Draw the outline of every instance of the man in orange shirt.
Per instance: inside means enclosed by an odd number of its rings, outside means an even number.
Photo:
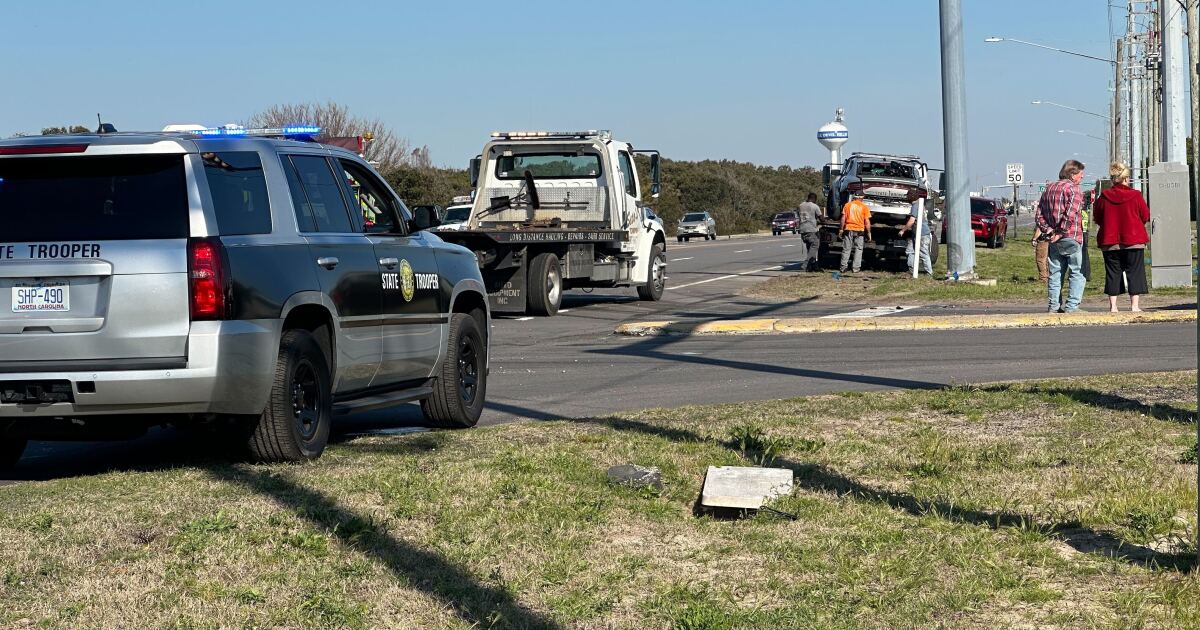
[[[864,236],[867,243],[872,241],[870,225],[871,214],[869,208],[862,200],[862,195],[853,194],[850,201],[843,207],[839,233],[839,237],[842,241],[842,252],[839,271],[845,273],[853,256],[853,264],[852,271],[856,273],[861,270],[862,255],[864,247]]]

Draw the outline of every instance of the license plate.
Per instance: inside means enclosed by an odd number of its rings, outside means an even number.
[[[69,285],[65,282],[37,282],[35,283],[18,283],[12,288],[11,307],[12,312],[66,312],[70,310]]]

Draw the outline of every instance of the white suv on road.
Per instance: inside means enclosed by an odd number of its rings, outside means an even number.
[[[707,240],[715,240],[717,236],[715,221],[708,212],[692,212],[684,215],[677,227],[677,241],[682,242],[694,236],[702,236]]]

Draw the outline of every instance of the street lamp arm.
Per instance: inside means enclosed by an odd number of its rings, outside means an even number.
[[[1112,117],[1101,114],[1053,102],[1041,100],[1036,100],[1031,102],[1034,104],[1043,104],[1050,105],[1098,117],[1110,121]]]
[[[1023,44],[1072,55],[1108,63],[1112,65],[1117,64],[1114,60],[1063,49],[1050,46],[1013,38],[989,37],[984,40],[990,43],[1005,41],[1009,41]]]

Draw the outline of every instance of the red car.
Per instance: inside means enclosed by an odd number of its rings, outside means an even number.
[[[971,226],[976,241],[984,240],[989,248],[1004,247],[1008,225],[1008,213],[999,200],[977,197],[971,197]],[[946,241],[947,231],[951,220],[948,215],[943,223],[942,239]]]

